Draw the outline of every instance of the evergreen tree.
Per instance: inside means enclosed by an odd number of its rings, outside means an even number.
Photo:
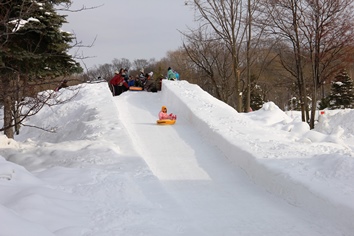
[[[68,54],[73,37],[71,34],[61,31],[62,24],[66,23],[65,16],[60,15],[55,11],[54,4],[65,3],[70,1],[38,1],[26,0],[22,1],[9,1],[5,7],[12,9],[9,13],[9,20],[6,26],[7,30],[12,32],[7,35],[5,46],[6,51],[2,56],[2,60],[6,65],[0,69],[2,74],[8,70],[24,73],[30,76],[37,77],[52,77],[69,74],[75,72],[79,72],[81,68],[78,63],[73,60],[72,56]]]
[[[264,101],[264,93],[260,85],[257,84],[257,78],[255,75],[251,75],[251,85],[250,104],[250,111],[254,111],[258,110],[263,107]],[[243,104],[244,112],[250,112],[246,110],[247,108],[246,103],[247,97],[245,96],[243,96],[242,100]]]
[[[325,109],[329,107],[329,103],[330,101],[328,96],[323,98],[322,98],[319,103],[318,105],[318,109],[321,110]]]
[[[57,0],[53,1],[39,0],[35,1],[31,0],[13,0],[0,3],[0,71],[2,98],[5,102],[4,105],[4,129],[5,133],[9,138],[13,138],[12,129],[19,122],[31,113],[38,112],[43,101],[36,100],[33,107],[27,107],[27,114],[17,112],[23,104],[23,98],[29,95],[29,84],[34,85],[34,84],[43,83],[43,80],[71,74],[77,72],[81,72],[82,68],[68,53],[70,45],[74,38],[71,34],[61,31],[62,24],[66,22],[66,16],[60,15],[56,12],[55,7],[59,4],[70,4],[71,0]],[[16,117],[17,114],[23,117]]]
[[[337,75],[332,83],[331,91],[329,97],[328,95],[329,105],[328,109],[339,109],[350,108],[354,108],[354,99],[353,82],[351,78],[349,76],[346,71],[342,71],[341,73]]]
[[[263,92],[260,86],[259,85],[255,85],[251,92],[251,102],[250,106],[253,111],[259,110],[263,106],[264,102],[263,96]]]

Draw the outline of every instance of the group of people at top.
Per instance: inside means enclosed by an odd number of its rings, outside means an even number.
[[[109,81],[110,86],[112,90],[113,96],[117,96],[128,90],[131,86],[140,87],[147,91],[152,92],[157,92],[157,87],[156,89],[155,81],[152,80],[153,72],[148,73],[144,73],[144,69],[140,69],[140,74],[134,78],[133,77],[128,75],[128,69],[124,68],[119,69],[121,70],[115,72],[115,76]],[[167,73],[166,79],[171,80],[179,80],[179,74],[170,67],[169,66]]]
[[[130,81],[130,85],[133,86],[141,87],[143,88],[147,91],[151,92],[152,87],[154,82],[153,81],[152,79],[153,73],[154,72],[144,73],[144,69],[141,69],[139,74],[135,79]]]
[[[142,69],[140,70],[140,74],[134,78],[133,77],[128,75],[128,70],[123,68],[119,69],[121,70],[115,72],[115,75],[109,82],[111,90],[112,90],[113,96],[117,96],[128,90],[132,86],[136,87],[140,87],[146,90],[146,91],[153,92],[154,87],[154,83],[152,80],[153,72],[148,73],[144,74],[144,70]]]

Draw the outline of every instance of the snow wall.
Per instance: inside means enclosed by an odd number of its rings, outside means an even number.
[[[248,135],[242,129],[238,130],[237,127],[244,126],[251,126],[252,124],[246,117],[239,114],[235,109],[221,101],[216,99],[196,85],[190,84],[186,86],[187,81],[171,81],[163,80],[162,85],[162,99],[166,105],[172,111],[180,117],[187,120],[192,126],[196,128],[203,138],[213,145],[217,146],[231,162],[245,171],[256,184],[262,187],[285,200],[290,204],[307,209],[314,214],[323,216],[335,224],[343,231],[343,235],[353,235],[354,229],[353,218],[354,220],[354,207],[333,197],[322,192],[317,191],[306,183],[291,176],[286,171],[272,166],[261,157],[257,157],[252,152],[253,146],[241,138]],[[205,114],[206,108],[211,116],[205,117],[200,117],[199,111],[204,110],[201,114]],[[186,87],[191,89],[186,90]]]

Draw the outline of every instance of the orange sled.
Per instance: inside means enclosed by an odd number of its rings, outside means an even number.
[[[143,90],[142,87],[132,86],[131,87],[130,85],[129,90],[134,91],[142,91]]]
[[[175,124],[176,120],[164,119],[162,120],[157,120],[157,124],[162,125],[171,125]]]

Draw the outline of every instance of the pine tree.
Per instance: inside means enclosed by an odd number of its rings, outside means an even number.
[[[351,78],[349,76],[346,71],[342,71],[341,73],[337,75],[332,83],[331,92],[329,96],[328,95],[329,105],[328,109],[339,109],[350,108],[354,108],[354,99],[353,82]]]
[[[35,1],[31,0],[13,0],[0,3],[0,73],[2,96],[3,101],[8,101],[4,107],[4,129],[5,133],[9,138],[13,138],[12,130],[12,126],[16,126],[14,120],[22,121],[18,117],[14,117],[14,114],[20,114],[15,109],[19,109],[24,97],[29,96],[29,82],[33,86],[34,84],[43,83],[43,79],[47,79],[82,71],[80,65],[68,53],[70,45],[74,38],[71,34],[61,31],[62,24],[66,22],[66,16],[60,15],[56,12],[55,7],[58,4],[68,4],[72,1],[66,0],[59,0],[51,1],[39,0]],[[38,103],[31,107],[26,107],[29,112],[37,111],[41,107]],[[29,113],[27,114],[21,114],[23,120]]]
[[[258,110],[262,107],[264,103],[263,94],[262,94],[263,92],[260,86],[259,85],[255,85],[251,92],[251,103],[250,105],[252,110],[254,111]]]
[[[7,38],[6,47],[9,53],[5,54],[2,61],[5,62],[5,67],[20,73],[24,73],[35,76],[46,76],[53,77],[68,74],[75,72],[79,72],[81,68],[68,53],[73,37],[71,34],[61,31],[62,24],[66,22],[65,16],[60,15],[55,11],[53,1],[36,1],[29,0],[25,1],[9,1],[9,7],[14,9],[10,12],[9,22],[6,28],[11,29],[11,33]],[[54,1],[57,3],[69,1]]]

